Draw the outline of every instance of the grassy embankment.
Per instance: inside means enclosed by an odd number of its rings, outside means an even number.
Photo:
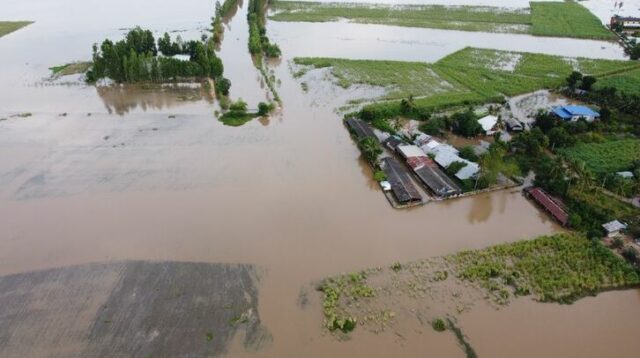
[[[521,33],[543,36],[566,37],[611,40],[616,36],[606,29],[597,17],[580,4],[571,1],[559,2],[531,2],[530,9],[509,9],[497,7],[475,6],[405,5],[401,6],[334,3],[299,2],[277,1],[272,8],[277,11],[271,18],[277,21],[325,22],[346,19],[356,23],[389,25],[470,31]]]
[[[342,3],[330,3],[283,1],[276,1],[271,8],[277,12],[269,17],[276,21],[288,21],[321,22],[336,21],[344,18],[356,23],[392,25],[410,27],[417,27],[471,31],[525,33],[529,33],[530,17],[529,12],[525,9],[506,9],[494,7],[478,6],[407,5],[398,6]]]
[[[568,37],[605,40],[612,40],[617,39],[615,35],[604,27],[598,18],[582,5],[576,2],[570,1],[563,2],[531,2],[531,21],[533,25],[531,29],[532,34],[538,36]]]
[[[600,175],[622,171],[629,170],[633,167],[634,162],[640,160],[640,139],[625,139],[623,140],[610,140],[600,143],[581,143],[575,146],[560,151],[567,159],[574,162],[581,163],[595,175]]]
[[[34,22],[28,21],[0,21],[0,37],[2,37],[20,29],[33,23]]]
[[[437,312],[439,316],[459,313],[467,309],[460,310],[463,287],[478,293],[468,297],[471,302],[482,296],[493,304],[504,305],[517,296],[530,296],[541,302],[571,303],[583,297],[612,289],[621,289],[640,285],[639,273],[628,263],[598,242],[576,234],[563,233],[531,240],[499,245],[480,250],[466,251],[444,257],[403,264],[397,263],[386,269],[373,269],[326,279],[321,286],[326,327],[332,331],[339,330],[347,333],[359,325],[366,329],[385,327],[391,324],[395,316],[394,311],[423,307],[426,299],[452,303],[446,309],[457,309],[457,312]],[[399,302],[409,302],[410,307],[395,307]],[[465,282],[473,282],[473,288],[469,289]],[[432,315],[436,312],[428,311],[420,314]]]
[[[433,64],[409,62],[331,59],[325,58],[295,58],[295,63],[305,67],[295,75],[302,75],[306,71],[313,68],[330,68],[337,84],[345,88],[355,84],[361,84],[385,87],[388,93],[378,102],[365,106],[377,118],[390,118],[400,114],[400,99],[413,95],[416,108],[431,111],[454,106],[502,101],[505,96],[512,96],[545,88],[555,88],[561,85],[566,77],[575,69],[597,77],[607,76],[613,74],[624,77],[627,72],[640,67],[638,63],[626,61],[582,59],[571,59],[547,55],[466,48],[448,56]]]

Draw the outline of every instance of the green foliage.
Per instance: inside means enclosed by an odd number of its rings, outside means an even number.
[[[398,272],[402,270],[402,266],[401,263],[398,262],[394,263],[391,267],[391,268],[394,272]]]
[[[512,159],[507,157],[507,152],[503,147],[492,145],[487,153],[484,154],[480,159],[481,175],[482,183],[481,187],[487,187],[496,183],[499,175],[501,174],[507,177],[511,177],[516,175],[519,173],[519,169],[516,163]]]
[[[224,96],[228,96],[230,90],[231,84],[230,80],[227,79],[222,77],[220,77],[215,79],[215,87],[216,93],[218,93]]]
[[[464,159],[466,159],[473,162],[478,162],[479,158],[476,154],[474,149],[473,146],[464,146],[466,147],[462,147],[459,151],[459,156]]]
[[[375,292],[366,282],[366,273],[360,272],[341,276],[325,280],[319,288],[320,291],[324,293],[323,304],[323,308],[325,319],[325,327],[331,331],[339,330],[346,334],[356,328],[357,319],[348,314],[344,308],[345,301],[356,301],[373,297],[375,296]]]
[[[571,148],[564,149],[560,151],[568,160],[579,163],[583,163],[593,174],[603,174],[629,170],[633,165],[634,161],[640,160],[640,140],[636,139],[625,139],[621,140],[609,140],[602,143],[581,143]]]
[[[362,139],[358,142],[358,146],[364,156],[366,160],[373,164],[376,164],[379,156],[382,154],[383,150],[376,138],[367,137]]]
[[[452,126],[453,132],[462,136],[467,137],[474,137],[484,132],[483,131],[482,127],[478,121],[478,119],[474,113],[471,109],[464,112],[459,112],[452,115]]]
[[[104,40],[100,47],[96,44],[93,48],[93,66],[87,73],[87,81],[92,82],[107,77],[119,82],[167,81],[182,78],[214,77],[221,76],[223,70],[222,63],[215,53],[212,46],[199,41],[193,41],[183,44],[179,41],[173,43],[167,33],[159,42],[160,46],[164,51],[189,54],[190,60],[184,61],[169,57],[158,57],[155,39],[150,31],[137,27],[126,34],[126,39],[114,43],[110,40]]]
[[[438,318],[432,321],[432,327],[435,331],[440,332],[442,332],[446,330],[446,325],[443,319]]]
[[[618,74],[609,76],[599,79],[595,86],[596,89],[615,88],[618,92],[623,93],[630,95],[640,95],[640,70],[634,70],[622,74]]]
[[[249,25],[249,39],[248,46],[251,54],[260,58],[263,54],[273,58],[280,57],[281,53],[280,49],[276,44],[272,44],[266,34],[265,18],[266,14],[267,0],[249,0],[248,13],[247,17]]]
[[[577,234],[562,233],[551,236],[545,236],[532,240],[500,245],[477,251],[466,251],[451,257],[451,261],[457,265],[461,278],[476,282],[489,291],[497,303],[506,303],[511,295],[519,288],[526,288],[540,301],[570,303],[583,296],[594,294],[603,290],[640,284],[640,278],[632,266],[623,261],[599,242],[589,240]]]
[[[384,171],[379,170],[374,173],[374,180],[378,182],[381,182],[387,180],[386,175],[384,172]]]
[[[444,170],[450,175],[453,176],[460,171],[460,170],[468,165],[466,162],[457,161],[453,161],[455,162],[450,163],[448,167]]]
[[[8,34],[18,30],[33,23],[34,22],[28,21],[0,21],[0,37],[2,37]]]
[[[527,33],[530,21],[528,11],[484,6],[452,6],[430,5],[404,5],[400,6],[359,4],[349,3],[323,3],[311,2],[279,1],[274,4],[274,9],[279,11],[269,18],[278,21],[295,21],[318,22],[335,21],[345,18],[358,23],[375,24],[460,30],[467,31],[506,32]]]
[[[598,18],[582,5],[573,1],[566,1],[562,2],[530,2],[531,10],[532,34],[539,36],[546,36],[569,37],[608,40],[615,39],[614,35],[604,27]]]
[[[271,103],[260,102],[258,105],[258,115],[262,116],[266,116],[272,112],[274,110],[275,106]]]

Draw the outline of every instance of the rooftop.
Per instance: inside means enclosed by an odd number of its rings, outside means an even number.
[[[563,225],[566,225],[568,222],[568,216],[567,212],[563,209],[562,205],[557,202],[549,195],[545,191],[540,188],[536,187],[525,189],[525,190],[534,200],[542,206],[557,220]]]
[[[358,139],[368,138],[367,137],[377,138],[369,125],[363,121],[359,119],[355,118],[351,118],[346,120],[347,125],[352,131]]]
[[[609,222],[602,225],[603,227],[607,232],[607,233],[611,233],[626,229],[627,225],[617,220],[616,220]]]
[[[491,132],[494,128],[498,122],[498,118],[497,117],[492,115],[488,115],[478,120],[479,123],[482,127],[485,132]]]
[[[565,106],[560,106],[553,109],[553,112],[560,117],[564,119],[570,119],[575,116],[588,117],[600,117],[599,113],[594,111],[588,107],[584,106],[574,105],[567,105]]]

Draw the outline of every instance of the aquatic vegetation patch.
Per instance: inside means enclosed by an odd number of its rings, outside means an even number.
[[[489,292],[493,299],[500,304],[506,303],[514,295],[533,295],[535,299],[545,302],[571,303],[582,297],[595,294],[603,290],[627,287],[640,284],[640,277],[633,267],[621,259],[597,241],[591,241],[578,234],[564,233],[550,236],[543,236],[533,240],[500,245],[481,250],[465,251],[446,258],[457,266],[459,278],[477,283]]]
[[[0,21],[0,37],[2,37],[20,29],[31,24],[33,24],[33,22],[29,21]]]
[[[480,250],[466,251],[457,254],[401,264],[396,263],[386,268],[377,268],[325,279],[319,287],[323,295],[323,306],[326,328],[331,331],[350,332],[356,325],[373,332],[381,332],[396,321],[396,312],[413,312],[420,321],[438,331],[448,328],[455,330],[451,320],[444,321],[441,317],[466,311],[481,300],[498,307],[505,305],[518,296],[530,296],[541,302],[571,303],[580,298],[606,290],[640,286],[640,274],[628,263],[605,247],[598,241],[592,241],[578,234],[563,233],[529,240],[495,246]],[[429,302],[444,302],[438,311],[429,310]],[[422,316],[431,318],[423,321]]]
[[[570,1],[562,2],[531,2],[531,21],[533,25],[531,31],[533,35],[542,36],[567,37],[606,40],[610,40],[615,39],[615,35],[610,31],[605,28],[598,18],[578,2]]]

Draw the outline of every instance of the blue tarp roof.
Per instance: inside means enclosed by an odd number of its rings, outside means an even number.
[[[554,108],[553,111],[555,114],[564,119],[569,119],[575,116],[594,117],[599,117],[599,113],[596,112],[589,108],[585,106],[568,105],[566,106],[562,106]]]

